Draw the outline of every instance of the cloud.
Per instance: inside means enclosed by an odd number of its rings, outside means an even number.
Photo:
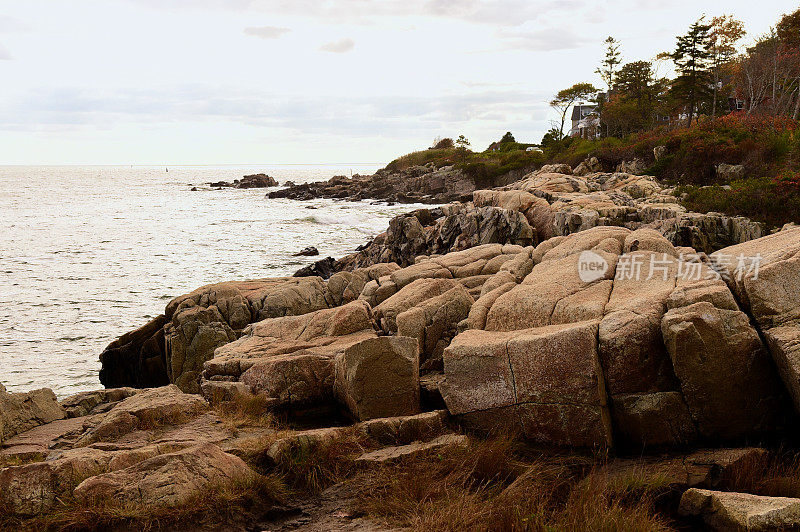
[[[0,45],[0,60],[10,60],[13,58],[12,57],[6,48],[1,44]]]
[[[262,26],[258,27],[248,27],[244,29],[244,34],[257,37],[264,39],[276,39],[291,31],[289,28],[272,26]]]
[[[383,96],[365,97],[292,96],[269,94],[245,88],[229,88],[224,90],[208,86],[186,86],[160,90],[128,90],[100,91],[92,89],[65,88],[34,91],[0,102],[0,130],[72,130],[83,127],[109,127],[119,123],[150,124],[164,122],[220,121],[318,134],[360,136],[393,135],[401,131],[414,137],[416,129],[454,129],[470,121],[481,121],[489,128],[502,129],[512,126],[505,123],[509,116],[517,120],[547,110],[546,95],[543,91],[515,91],[491,90],[472,93],[424,96]]]
[[[417,16],[461,20],[473,23],[510,27],[551,17],[555,14],[562,14],[571,21],[577,11],[592,5],[588,0],[386,0],[379,1],[361,0],[294,0],[290,2],[283,0],[174,0],[168,3],[161,0],[127,0],[156,8],[173,10],[181,8],[198,9],[202,8],[231,9],[239,11],[249,10],[277,15],[287,15],[321,19],[329,23],[344,22],[362,22],[381,17],[413,17]]]
[[[591,43],[595,43],[596,38],[589,38],[585,35],[578,34],[569,29],[555,27],[529,31],[499,31],[498,35],[506,44],[507,48],[546,52],[579,48]]]
[[[29,27],[21,21],[13,17],[8,16],[4,15],[0,15],[0,33],[4,33],[21,32],[29,31]]]
[[[352,39],[348,38],[343,38],[337,41],[330,42],[320,47],[319,50],[328,52],[339,53],[346,53],[351,51],[355,48],[355,43]]]

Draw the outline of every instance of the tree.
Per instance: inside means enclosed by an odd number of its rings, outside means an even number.
[[[452,138],[446,138],[438,137],[434,139],[433,144],[430,149],[449,149],[454,147],[454,142]]]
[[[512,133],[510,132],[506,132],[499,142],[499,143],[503,144],[504,143],[512,143],[516,142],[514,137]]]
[[[604,104],[603,121],[608,131],[616,135],[623,135],[651,127],[654,123],[658,114],[662,113],[666,114],[663,109],[668,85],[667,79],[655,79],[652,63],[645,61],[637,61],[624,65],[617,74],[613,92],[608,101]]]
[[[716,117],[718,94],[722,68],[730,62],[737,52],[736,43],[746,34],[743,22],[736,19],[731,15],[722,15],[711,20],[710,46],[711,58],[711,67],[713,74],[713,92],[712,117]]]
[[[789,63],[794,67],[795,79],[793,80],[796,88],[797,96],[796,94],[794,109],[792,113],[792,118],[796,120],[800,115],[800,69],[797,68],[800,63],[800,9],[798,9],[790,14],[784,14],[776,27],[776,33],[782,45],[784,58]]]
[[[739,59],[737,63],[736,76],[737,88],[745,97],[747,113],[759,112],[774,115],[789,115],[797,119],[800,109],[800,52],[781,40],[777,28],[773,28],[770,32],[758,38],[754,46],[750,47]],[[786,42],[793,42],[791,38]]]
[[[711,25],[703,23],[703,17],[690,26],[689,30],[685,35],[677,37],[676,50],[670,55],[679,74],[677,78],[673,83],[673,92],[685,102],[688,117],[687,125],[691,126],[694,117],[699,111],[699,107],[701,102],[711,96],[711,64],[712,53],[710,49],[711,41]]]
[[[559,135],[562,139],[564,135],[564,127],[567,113],[574,104],[579,101],[588,99],[596,95],[599,90],[589,83],[578,83],[570,87],[562,90],[557,93],[554,99],[550,101],[549,105],[560,113],[560,121]]]
[[[460,135],[456,140],[455,142],[456,146],[460,149],[467,150],[471,143],[470,142],[464,135]]]
[[[776,31],[779,39],[789,48],[797,49],[800,48],[800,9],[798,9],[790,14],[784,14],[776,26]]]
[[[615,40],[613,36],[609,36],[604,42],[606,46],[606,54],[599,68],[595,70],[595,71],[607,85],[610,91],[613,85],[616,67],[621,63],[619,50],[620,46],[619,42]]]
[[[544,135],[540,143],[541,148],[546,149],[553,149],[554,151],[558,151],[571,141],[571,137],[564,138],[557,127],[551,127]]]

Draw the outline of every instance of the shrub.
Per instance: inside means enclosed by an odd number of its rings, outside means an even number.
[[[691,184],[698,185],[725,184],[718,179],[715,168],[719,163],[744,164],[750,175],[774,176],[787,167],[791,167],[800,156],[800,123],[783,117],[771,117],[734,113],[687,128],[669,129],[663,127],[622,138],[606,138],[598,140],[575,139],[561,143],[554,143],[546,150],[549,157],[556,162],[565,162],[574,166],[588,156],[596,156],[608,166],[613,167],[621,161],[640,158],[653,163],[650,169],[652,174],[672,184]],[[669,155],[656,163],[653,159],[653,148],[660,145],[667,146]]]
[[[454,149],[416,151],[398,158],[386,165],[385,169],[390,172],[399,172],[412,167],[433,163],[437,168],[451,164],[458,154],[458,150]]]
[[[433,150],[448,150],[451,148],[455,148],[456,145],[450,137],[442,139],[435,139],[431,148]]]
[[[735,215],[745,216],[765,224],[770,227],[779,227],[788,222],[797,222],[800,215],[800,183],[797,174],[784,174],[777,178],[762,177],[758,178],[747,178],[731,182],[729,189],[718,185],[705,187],[687,186],[677,188],[676,193],[684,197],[684,203],[689,209],[700,212],[708,212],[712,211]]]

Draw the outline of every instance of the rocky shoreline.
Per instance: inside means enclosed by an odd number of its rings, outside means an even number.
[[[768,451],[753,446],[796,441],[800,396],[800,229],[792,226],[769,235],[764,226],[741,217],[689,212],[652,177],[621,173],[591,172],[588,163],[575,171],[563,165],[549,166],[515,180],[479,189],[452,167],[334,180],[271,192],[268,197],[329,197],[448,203],[395,217],[386,231],[348,257],[324,259],[296,277],[224,282],[206,286],[170,301],[162,315],[115,341],[101,354],[103,391],[83,393],[60,402],[48,390],[13,395],[0,388],[0,516],[23,521],[50,513],[62,498],[86,502],[114,497],[135,508],[186,506],[204,489],[237,486],[282,468],[288,455],[311,453],[343,438],[360,443],[348,463],[368,468],[438,449],[463,449],[500,430],[531,444],[556,449],[586,449],[618,456],[605,472],[642,467],[624,455],[648,456],[651,475],[671,475],[684,497],[673,511],[719,528],[797,526],[800,498],[786,501],[714,490],[721,472]],[[258,416],[279,416],[295,428],[258,424],[232,428],[225,405],[245,405]],[[758,521],[762,508],[771,508],[771,518]]]

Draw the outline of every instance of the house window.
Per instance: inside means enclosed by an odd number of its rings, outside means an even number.
[[[736,110],[743,110],[744,108],[744,101],[739,99],[737,99],[736,102]]]

